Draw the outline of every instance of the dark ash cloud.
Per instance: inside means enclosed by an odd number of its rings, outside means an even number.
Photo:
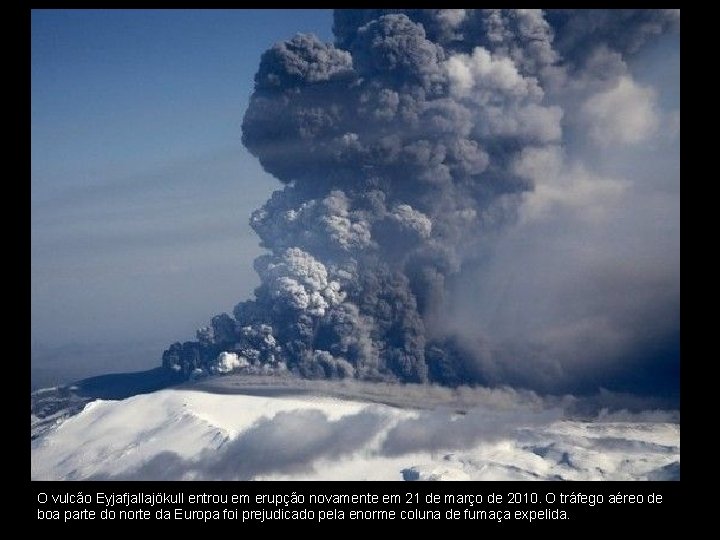
[[[677,386],[677,291],[673,266],[676,246],[661,241],[651,225],[677,200],[672,197],[655,208],[636,189],[654,192],[647,173],[617,179],[603,170],[597,155],[612,159],[617,147],[652,148],[665,113],[656,102],[656,91],[636,79],[628,62],[660,36],[679,30],[679,12],[663,10],[402,10],[338,10],[334,22],[335,44],[322,43],[315,36],[299,34],[263,54],[243,124],[242,142],[283,185],[250,219],[267,253],[254,263],[261,280],[253,298],[237,305],[232,315],[219,316],[191,342],[174,344],[164,355],[163,365],[189,374],[195,369],[211,370],[220,351],[234,351],[251,365],[287,369],[305,377],[459,384],[513,385],[548,392],[595,392],[601,387],[652,394]],[[505,285],[516,315],[508,317],[497,287],[498,276],[519,276]],[[583,254],[576,246],[595,246],[596,259],[567,272]],[[637,241],[646,246],[650,265],[629,248]],[[484,324],[494,303],[501,306],[495,326]],[[662,371],[645,384],[637,377],[656,368]],[[661,342],[668,345],[651,358],[641,358]],[[628,269],[614,267],[629,253]],[[532,245],[549,240],[557,243],[536,249]]]

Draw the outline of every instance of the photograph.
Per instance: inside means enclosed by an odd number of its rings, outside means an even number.
[[[31,480],[270,481],[680,481],[680,9],[31,9],[30,17],[31,229]]]

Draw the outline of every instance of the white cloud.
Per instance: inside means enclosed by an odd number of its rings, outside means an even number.
[[[232,371],[249,365],[247,359],[234,353],[224,351],[219,354],[215,364],[215,370],[220,373],[228,373]]]
[[[280,256],[274,258],[270,257],[264,257],[256,261],[256,266],[269,285],[269,289],[274,298],[282,299],[295,309],[307,311],[312,315],[323,316],[329,306],[341,303],[345,297],[345,293],[341,291],[340,284],[334,281],[329,281],[326,267],[310,254],[298,248],[289,248]]]
[[[449,26],[454,28],[458,26],[466,19],[467,13],[465,9],[442,9],[437,14],[438,18],[444,22]]]
[[[656,133],[659,125],[656,101],[656,93],[653,88],[641,86],[629,76],[621,76],[613,87],[590,96],[583,104],[580,111],[582,122],[592,140],[602,146],[625,144],[636,144],[646,140]]]
[[[534,78],[524,78],[519,72],[511,59],[503,57],[494,57],[488,50],[481,47],[476,47],[471,55],[459,54],[451,56],[445,63],[451,86],[451,91],[456,95],[461,97],[471,95],[484,105],[498,95],[518,97],[533,96],[542,96],[542,91]]]
[[[612,207],[627,188],[629,182],[619,179],[605,177],[595,174],[588,170],[579,162],[568,164],[560,147],[524,149],[515,165],[516,172],[534,182],[534,190],[525,195],[525,201],[521,209],[521,217],[524,223],[557,217],[557,211],[572,212],[576,218],[585,221],[598,221],[604,218],[608,209]]]

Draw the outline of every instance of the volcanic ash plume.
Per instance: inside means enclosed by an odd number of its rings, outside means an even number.
[[[335,14],[335,45],[323,43],[313,36],[300,34],[265,51],[255,78],[255,89],[243,121],[243,143],[268,172],[285,184],[249,220],[268,252],[254,262],[261,281],[253,299],[237,304],[232,315],[215,316],[210,327],[198,330],[198,341],[172,345],[163,356],[163,365],[190,374],[197,369],[224,372],[237,368],[263,370],[287,369],[309,378],[355,377],[368,380],[435,381],[450,384],[483,380],[483,375],[455,340],[437,335],[431,327],[446,299],[449,284],[463,267],[482,255],[489,237],[515,219],[523,194],[533,189],[532,181],[518,173],[517,161],[529,152],[555,148],[561,143],[564,112],[556,98],[585,61],[573,52],[589,16],[528,10],[411,10],[401,14],[374,10],[341,10]],[[644,29],[628,47],[671,24],[641,13],[627,19]],[[603,19],[591,32],[582,33],[588,39],[606,39],[614,22]],[[548,21],[553,19],[564,34],[557,37]]]

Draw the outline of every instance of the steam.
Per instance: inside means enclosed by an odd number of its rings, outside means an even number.
[[[232,352],[237,357],[222,356],[222,366],[246,364],[267,370],[288,369],[308,378],[356,377],[360,379],[413,382],[508,384],[545,390],[594,389],[587,369],[573,369],[567,353],[580,336],[595,336],[598,344],[589,354],[591,360],[610,357],[617,364],[631,348],[606,320],[606,337],[595,335],[598,327],[581,319],[573,335],[567,326],[526,334],[520,325],[495,332],[483,322],[491,297],[481,284],[494,281],[498,272],[517,273],[518,238],[548,226],[547,216],[580,215],[590,230],[604,229],[607,208],[628,197],[628,180],[592,170],[583,156],[616,143],[642,144],[657,134],[660,117],[653,90],[634,80],[627,61],[653,39],[679,27],[679,12],[663,10],[580,11],[496,10],[338,10],[334,18],[335,45],[301,34],[264,52],[255,79],[255,89],[243,121],[243,144],[283,186],[249,220],[268,253],[254,261],[261,283],[254,296],[198,332],[198,341],[172,345],[163,355],[163,364],[189,373],[196,369],[213,369],[221,352]],[[647,311],[673,312],[673,294],[661,307],[646,301]],[[568,137],[583,132],[588,143],[567,147]],[[631,305],[626,313],[645,313]],[[503,269],[491,261],[507,261]],[[674,276],[659,276],[663,284]]]

